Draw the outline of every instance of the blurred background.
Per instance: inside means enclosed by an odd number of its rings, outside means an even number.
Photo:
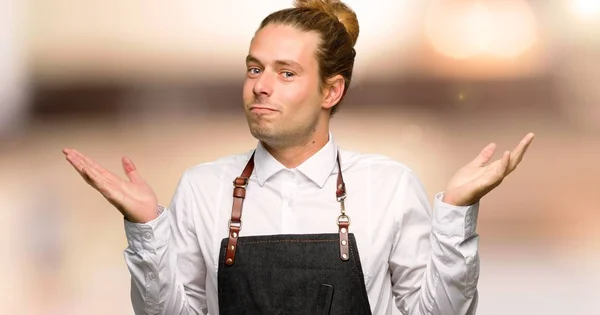
[[[252,36],[263,17],[272,11],[291,6],[292,1],[119,0],[1,0],[0,7],[0,201],[4,209],[0,213],[0,314],[132,314],[129,298],[129,276],[122,254],[126,246],[121,215],[77,175],[61,154],[62,147],[75,147],[121,175],[120,156],[130,156],[165,204],[169,202],[181,173],[193,165],[251,149],[257,144],[248,131],[241,107],[241,88],[245,73],[244,59]],[[343,149],[388,155],[408,165],[418,173],[431,197],[443,188],[453,173],[474,157],[488,142],[496,142],[501,150],[512,149],[528,131],[537,135],[520,167],[483,200],[479,220],[481,262],[479,314],[600,314],[600,196],[600,0],[379,0],[347,0],[359,17],[360,27],[354,80],[345,103],[333,119],[332,132]]]

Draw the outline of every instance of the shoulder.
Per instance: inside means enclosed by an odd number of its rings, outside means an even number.
[[[196,182],[200,181],[204,183],[208,183],[219,180],[226,177],[230,182],[237,176],[239,176],[250,158],[254,150],[250,150],[239,154],[234,154],[222,157],[212,161],[200,163],[185,170],[182,176],[182,180],[192,182]]]
[[[396,178],[396,179],[407,176],[414,176],[413,171],[410,167],[403,163],[386,155],[370,153],[364,153],[346,150],[340,150],[342,169],[342,173],[362,173],[381,178]]]
[[[423,183],[411,168],[405,164],[388,156],[377,154],[367,154],[349,151],[340,152],[342,157],[342,171],[354,185],[355,193],[361,193],[361,190],[370,192],[380,200],[388,202],[399,202],[405,205],[420,205],[414,209],[421,208],[428,209],[428,198]]]

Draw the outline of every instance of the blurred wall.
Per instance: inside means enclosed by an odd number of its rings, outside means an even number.
[[[271,11],[289,6],[291,1],[172,1],[42,0],[20,2],[9,0],[0,3],[0,101],[0,198],[5,210],[0,212],[0,278],[0,314],[132,314],[129,299],[129,277],[122,254],[126,244],[121,215],[76,175],[59,150],[74,146],[117,173],[121,155],[129,155],[158,194],[161,203],[168,203],[182,171],[196,164],[250,149],[256,144],[247,129],[240,102],[246,52],[250,40],[261,19]],[[416,170],[432,198],[459,167],[471,160],[488,142],[498,142],[499,150],[512,149],[528,131],[537,135],[521,166],[482,202],[479,224],[481,239],[480,314],[600,314],[599,265],[600,175],[600,88],[600,2],[592,0],[517,1],[501,0],[353,1],[347,2],[356,10],[362,27],[358,42],[355,78],[343,107],[333,120],[332,131],[342,148],[390,155]]]

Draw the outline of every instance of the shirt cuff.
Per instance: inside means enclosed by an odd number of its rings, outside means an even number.
[[[167,209],[160,205],[159,206],[159,216],[155,219],[146,223],[135,223],[125,220],[124,219],[125,232],[129,247],[137,251],[142,250],[153,252],[159,248],[167,244],[170,235],[169,230],[169,222]]]
[[[467,238],[475,234],[479,207],[479,202],[469,206],[455,206],[442,202],[444,192],[440,192],[435,196],[434,201],[433,228],[437,232],[448,235],[455,235]]]

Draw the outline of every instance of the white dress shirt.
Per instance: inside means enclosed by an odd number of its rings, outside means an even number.
[[[436,195],[432,212],[421,182],[408,167],[387,157],[340,150],[342,173],[347,188],[346,211],[351,220],[349,231],[355,234],[370,304],[373,314],[392,314],[394,303],[403,314],[475,314],[477,303],[477,284],[479,271],[478,236],[475,232],[478,204],[466,207],[453,206],[441,202],[442,192]],[[195,166],[185,171],[179,183],[170,206],[164,209],[158,218],[146,224],[136,224],[124,221],[129,246],[124,253],[132,278],[132,303],[136,314],[219,314],[218,304],[217,275],[221,239],[228,237],[228,221],[231,217],[233,180],[240,175],[251,155],[251,151]],[[250,178],[243,210],[243,226],[239,236],[285,234],[338,233],[337,218],[341,211],[335,195],[338,169],[336,163],[337,148],[330,133],[330,140],[322,149],[295,169],[288,169],[271,156],[259,142],[256,150],[254,171]]]

